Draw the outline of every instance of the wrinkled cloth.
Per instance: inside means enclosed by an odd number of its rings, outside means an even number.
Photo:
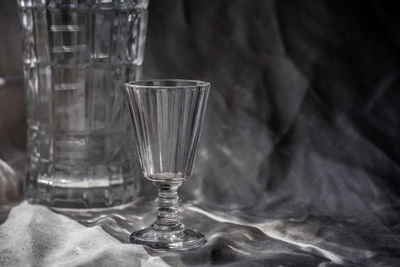
[[[199,265],[262,266],[400,266],[400,93],[400,35],[399,4],[385,1],[200,1],[157,0],[150,3],[144,71],[144,78],[181,78],[206,80],[212,84],[201,140],[193,175],[179,190],[182,199],[181,216],[187,225],[205,233],[208,241],[203,248],[186,252],[155,252],[136,245],[127,244],[131,232],[152,224],[156,215],[153,199],[156,193],[153,184],[144,180],[140,197],[130,205],[104,210],[55,210],[12,200],[3,197],[3,204],[0,208],[0,265],[85,266],[167,265],[172,266]],[[20,146],[26,128],[23,113],[23,92],[22,88],[2,93],[0,110],[11,104],[3,96],[12,96],[15,112],[13,121],[5,112],[0,113],[0,140]],[[6,159],[8,148],[0,148],[2,159],[11,165]],[[23,173],[17,165],[15,173]],[[2,185],[10,183],[4,178]]]
[[[205,233],[208,240],[205,246],[195,250],[184,252],[162,252],[146,249],[139,245],[128,244],[130,233],[150,225],[156,216],[154,202],[149,199],[138,199],[134,204],[104,210],[54,210],[38,205],[34,205],[23,202],[13,208],[4,223],[0,225],[0,266],[129,266],[186,266],[195,265],[206,266],[210,265],[255,266],[347,266],[357,265],[366,266],[398,266],[400,260],[395,253],[399,245],[399,237],[389,229],[381,225],[377,218],[361,216],[354,216],[350,218],[341,218],[332,216],[308,215],[295,217],[271,215],[232,210],[228,212],[207,208],[195,203],[185,203],[180,210],[186,224]]]
[[[144,250],[142,246],[131,246],[120,242],[102,230],[100,226],[86,227],[71,219],[65,216],[54,213],[45,207],[35,205],[31,205],[24,202],[13,209],[9,215],[7,221],[0,226],[0,266],[86,266],[84,265],[97,266],[167,266],[159,257],[150,255]]]

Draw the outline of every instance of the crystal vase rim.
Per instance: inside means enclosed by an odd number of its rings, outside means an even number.
[[[199,80],[181,79],[147,79],[143,80],[131,81],[127,83],[125,83],[126,88],[127,87],[142,89],[199,89],[199,87],[205,89],[210,87],[210,83],[208,82],[203,81]],[[160,83],[155,85],[150,83]],[[162,84],[162,83],[166,83],[167,84]],[[172,84],[168,84],[168,82],[170,83]],[[146,84],[149,83],[151,84]]]

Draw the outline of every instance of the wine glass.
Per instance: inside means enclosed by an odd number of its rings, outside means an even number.
[[[134,125],[140,162],[145,177],[150,180],[158,187],[158,197],[156,201],[158,208],[158,219],[152,226],[132,233],[130,239],[131,243],[142,244],[155,249],[174,250],[186,250],[195,248],[204,244],[206,240],[203,234],[197,231],[186,228],[178,218],[178,195],[177,191],[182,182],[191,176],[193,164],[198,147],[202,123],[206,107],[210,86],[208,82],[188,80],[146,80],[142,81],[135,81],[125,84],[125,91],[127,96],[129,109]]]

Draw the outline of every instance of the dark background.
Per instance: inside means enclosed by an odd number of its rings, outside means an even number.
[[[322,240],[334,244],[333,248],[343,252],[342,256],[350,262],[359,258],[357,248],[375,252],[371,262],[399,263],[400,247],[400,87],[400,4],[396,1],[279,1],[152,0],[149,7],[149,18],[143,78],[178,78],[199,79],[211,82],[212,88],[193,179],[182,187],[182,197],[185,201],[196,200],[201,206],[250,216],[268,218],[291,218],[330,228],[332,232],[316,235]],[[26,119],[22,83],[17,80],[13,86],[0,87],[0,158],[7,161],[13,155],[20,155],[25,149]],[[14,1],[0,0],[0,76],[22,76],[22,69],[17,11]]]

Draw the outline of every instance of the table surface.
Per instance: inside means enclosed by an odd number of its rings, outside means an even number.
[[[205,233],[208,241],[202,248],[185,252],[160,252],[147,249],[140,245],[129,244],[129,233],[152,223],[155,217],[155,206],[152,200],[142,198],[129,205],[101,210],[53,210],[45,206],[31,204],[25,201],[7,209],[3,205],[2,214],[6,218],[0,226],[0,266],[111,266],[177,266],[196,265],[271,266],[334,266],[338,265],[395,266],[400,263],[399,254],[392,253],[400,247],[399,235],[394,235],[392,230],[381,225],[378,218],[367,218],[361,214],[352,218],[305,214],[295,217],[269,212],[258,212],[238,210],[223,211],[200,206],[193,203],[184,203],[181,207],[181,214],[186,224]],[[367,219],[369,224],[363,224]]]

